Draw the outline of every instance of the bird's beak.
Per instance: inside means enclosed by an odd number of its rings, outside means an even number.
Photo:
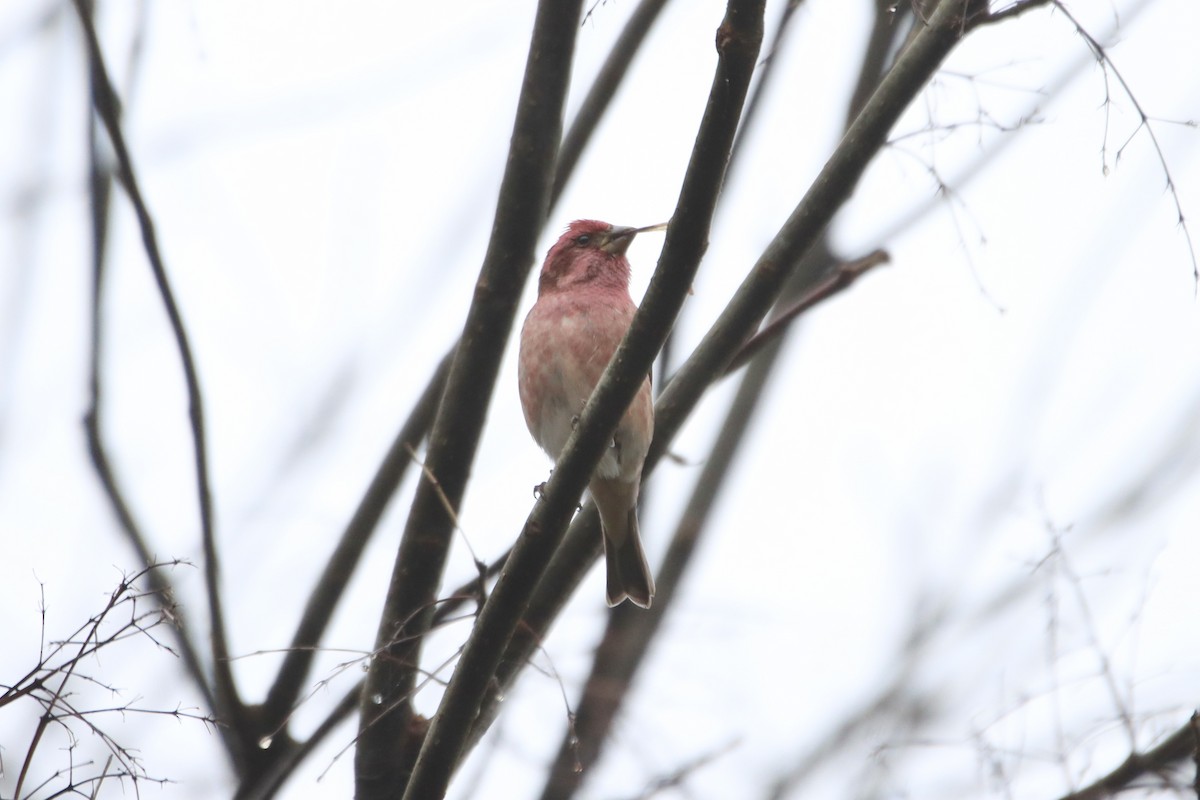
[[[600,246],[601,250],[614,255],[624,255],[639,229],[631,227],[615,226],[608,232],[604,241]]]

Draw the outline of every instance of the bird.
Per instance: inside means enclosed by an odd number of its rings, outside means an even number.
[[[534,440],[556,461],[579,420],[581,412],[630,325],[637,309],[629,294],[631,268],[625,252],[638,232],[666,227],[632,228],[588,219],[573,221],[548,252],[540,272],[537,299],[524,321],[520,338],[518,364],[519,393],[525,421]],[[654,417],[650,378],[648,374],[613,434],[613,438],[590,478],[589,490],[600,516],[606,565],[607,605],[613,608],[627,599],[637,606],[649,609],[655,592],[654,581],[640,540],[637,505],[644,462],[653,434]]]

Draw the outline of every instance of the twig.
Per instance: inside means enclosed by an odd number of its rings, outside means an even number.
[[[889,660],[891,676],[886,686],[852,710],[847,711],[815,744],[808,745],[789,759],[791,767],[772,781],[767,800],[783,800],[790,797],[804,796],[803,785],[817,770],[836,762],[852,742],[879,737],[881,728],[895,726],[913,727],[930,716],[937,703],[936,696],[914,687],[914,677],[921,665],[922,658],[931,658],[931,635],[945,620],[945,609],[915,611],[910,628],[903,644]]]
[[[138,583],[149,579],[153,572],[181,562],[150,564],[132,575],[124,575],[102,609],[80,625],[63,640],[45,646],[45,618],[43,613],[43,642],[39,647],[39,660],[35,667],[0,693],[0,707],[25,699],[38,703],[42,709],[16,779],[13,797],[33,797],[65,776],[67,786],[49,796],[69,793],[81,786],[110,777],[129,778],[135,784],[146,776],[135,751],[122,745],[92,718],[115,714],[161,715],[202,721],[207,725],[216,725],[216,720],[210,716],[179,707],[169,710],[137,707],[131,702],[110,707],[86,708],[79,706],[71,685],[81,682],[93,684],[110,693],[117,693],[115,688],[83,671],[84,660],[99,656],[100,652],[130,638],[145,637],[158,646],[162,646],[152,633],[153,628],[171,622],[170,604],[159,598],[152,611],[140,611],[139,600],[149,599],[150,593],[139,590]],[[23,791],[30,778],[34,758],[52,726],[60,729],[69,740],[67,751],[70,764],[45,778],[28,792]],[[109,760],[96,777],[82,778],[75,771],[81,767],[92,766],[92,762],[76,763],[73,756],[78,737],[73,727],[76,722],[98,739],[109,752]],[[121,608],[128,609],[128,616],[119,622],[112,619]],[[111,772],[108,766],[115,760],[120,768]]]
[[[686,780],[694,773],[729,753],[741,743],[738,739],[733,739],[725,744],[709,752],[705,753],[682,764],[667,774],[653,780],[645,790],[637,795],[636,800],[645,800],[661,793],[665,790],[683,786]]]
[[[976,25],[992,24],[1021,15],[1032,9],[1049,5],[1054,0],[1016,0],[1010,5],[996,10],[976,19]]]
[[[898,3],[893,0],[875,0],[872,27],[854,88],[847,105],[844,129],[848,128],[877,87],[884,73],[887,60],[915,23],[913,3]]]
[[[725,370],[725,375],[729,375],[742,367],[768,343],[782,336],[798,316],[824,300],[846,289],[870,269],[889,262],[890,256],[883,250],[876,250],[862,258],[835,266],[822,280],[808,288],[802,297],[776,317],[743,345]]]
[[[965,168],[949,180],[936,179],[940,186],[961,191],[984,172],[1000,155],[1019,141],[1016,137],[999,137]],[[903,232],[908,230],[929,212],[935,205],[943,200],[942,193],[937,193],[916,203],[901,217],[890,223],[876,235],[876,241],[890,241]],[[1085,66],[1094,59],[1081,58],[1038,92],[1038,99],[1018,115],[1019,119],[1029,121],[1037,116],[1042,98],[1058,96]],[[1134,5],[1124,11],[1123,20],[1127,25],[1149,6],[1153,0],[1137,0]],[[1021,3],[1022,11],[1048,4],[1051,0],[1032,0],[1028,3]],[[1005,9],[991,15],[985,22],[997,21],[1010,15],[999,16]]]
[[[1166,187],[1172,198],[1177,216],[1177,223],[1183,232],[1192,264],[1194,285],[1200,292],[1200,262],[1184,215],[1180,198],[1163,150],[1149,116],[1145,111],[1132,89],[1104,47],[1085,29],[1060,0],[1050,0],[1058,11],[1065,16],[1085,43],[1105,72],[1106,78],[1109,70],[1117,80],[1139,117],[1139,125],[1130,138],[1143,128],[1147,131],[1166,180]],[[1116,159],[1118,162],[1125,145],[1117,150]],[[1107,152],[1107,134],[1106,130],[1104,148],[1101,152]],[[1102,167],[1107,175],[1108,167],[1105,162]]]
[[[444,491],[434,472],[425,463],[421,461],[415,449],[407,445],[406,450],[412,462],[418,465],[426,481],[432,486],[448,517],[452,520],[453,528],[460,533],[462,540],[465,545],[480,576],[486,575],[487,566],[478,557],[459,521],[456,509]]]

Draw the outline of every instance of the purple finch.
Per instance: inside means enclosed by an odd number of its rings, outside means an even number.
[[[636,308],[629,294],[630,266],[624,252],[640,229],[620,227],[594,220],[575,220],[548,253],[539,276],[538,298],[522,326],[519,359],[519,391],[525,419],[533,438],[553,458],[558,459],[585,405],[631,324]],[[655,587],[640,541],[636,508],[643,465],[653,432],[653,406],[648,375],[617,427],[610,444],[591,477],[589,488],[601,519],[607,570],[607,604],[614,607],[626,599],[641,607],[649,608]]]

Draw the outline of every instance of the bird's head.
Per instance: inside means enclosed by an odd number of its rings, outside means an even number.
[[[628,290],[630,275],[630,266],[625,253],[634,237],[641,229],[617,226],[597,220],[578,220],[571,223],[549,252],[543,265],[539,281],[539,294],[584,286]]]

